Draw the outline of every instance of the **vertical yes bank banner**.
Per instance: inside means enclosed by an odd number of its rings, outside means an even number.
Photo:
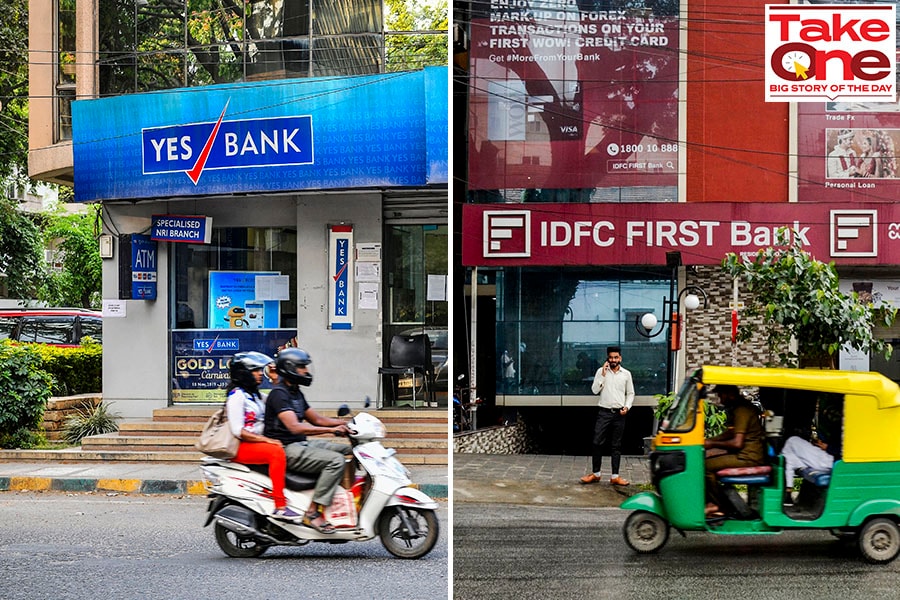
[[[825,102],[843,100],[862,102],[894,102],[896,98],[896,6],[895,2],[863,4],[836,2],[832,4],[789,4],[766,5],[765,17],[766,65],[766,101]]]
[[[87,201],[316,189],[419,186],[447,181],[447,115],[425,110],[434,95],[446,106],[447,68],[429,68],[422,71],[339,78],[315,78],[219,85],[73,102],[73,146],[76,200]]]

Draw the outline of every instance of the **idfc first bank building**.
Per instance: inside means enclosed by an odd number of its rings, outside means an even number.
[[[420,71],[338,78],[311,78],[189,88],[74,102],[72,134],[76,201],[103,203],[104,396],[125,417],[145,417],[168,404],[205,404],[223,401],[229,360],[236,352],[254,350],[272,355],[286,346],[300,346],[312,354],[315,367],[315,401],[323,408],[374,396],[385,343],[395,334],[424,329],[428,311],[446,313],[446,300],[427,288],[446,289],[446,261],[425,260],[426,246],[447,249],[447,68],[437,67]]]

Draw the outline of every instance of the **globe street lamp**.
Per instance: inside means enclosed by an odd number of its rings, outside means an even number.
[[[669,326],[669,350],[667,362],[667,391],[674,390],[674,385],[672,367],[672,354],[681,348],[682,326],[681,305],[686,310],[695,310],[701,306],[701,298],[704,309],[708,308],[708,298],[704,289],[698,286],[692,285],[684,288],[678,293],[674,300],[663,297],[662,321],[654,314],[649,312],[635,318],[635,327],[638,333],[644,337],[651,338],[658,336]],[[657,331],[657,325],[661,325]]]

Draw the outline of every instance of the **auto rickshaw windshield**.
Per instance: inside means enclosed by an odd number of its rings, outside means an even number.
[[[673,403],[660,424],[660,430],[664,432],[690,432],[694,427],[703,385],[692,378],[684,382]]]

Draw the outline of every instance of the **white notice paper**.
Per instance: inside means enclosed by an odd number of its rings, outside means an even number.
[[[360,283],[358,286],[358,309],[364,309],[377,310],[379,298],[377,283]]]
[[[274,276],[255,276],[255,301],[287,301],[290,299],[289,288],[289,276],[285,275],[278,275]]]
[[[429,274],[427,277],[427,284],[426,301],[445,301],[447,298],[446,292],[447,284],[447,275],[433,275]]]

